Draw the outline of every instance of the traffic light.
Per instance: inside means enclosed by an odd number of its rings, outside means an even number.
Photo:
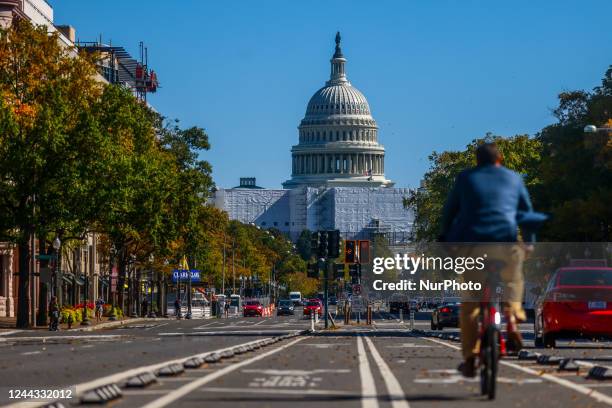
[[[318,250],[318,257],[321,258],[327,258],[328,254],[328,232],[326,231],[319,231]]]
[[[315,262],[314,264],[309,263],[307,266],[307,277],[312,278],[318,278],[319,276],[319,271],[318,266]]]
[[[344,247],[345,257],[344,262],[350,264],[354,263],[355,262],[356,248],[356,241],[354,240],[346,240],[345,243],[345,249]]]
[[[332,230],[328,232],[328,256],[331,258],[336,258],[339,256],[340,242],[340,230]]]
[[[344,277],[344,264],[340,263],[336,263],[335,265],[334,263],[334,278],[337,279],[343,279]]]
[[[370,241],[366,240],[360,240],[359,242],[358,240],[359,248],[359,263],[364,264],[366,264],[370,262]]]
[[[317,256],[319,249],[319,237],[320,233],[318,232],[313,232],[311,233],[310,246],[310,250],[311,256]]]

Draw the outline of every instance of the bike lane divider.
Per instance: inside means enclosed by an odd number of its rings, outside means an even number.
[[[288,404],[294,407],[310,407],[314,405],[359,408],[362,394],[357,360],[355,354],[355,336],[303,336],[263,353],[228,365],[216,371],[194,380],[143,406],[147,408],[159,408],[167,406],[195,407],[212,406],[219,408],[241,406],[261,406],[286,408]],[[375,396],[375,392],[371,392],[368,397]]]
[[[567,376],[551,374],[539,369],[530,367],[520,364],[513,359],[511,360],[502,359],[500,362],[500,368],[504,367],[512,369],[528,375],[528,377],[512,381],[507,381],[508,370],[501,371],[498,375],[498,384],[512,383],[517,384],[521,384],[521,379],[524,383],[533,383],[528,378],[544,380],[555,388],[538,386],[535,391],[525,392],[524,396],[516,396],[516,398],[523,398],[526,396],[531,396],[529,399],[533,405],[538,399],[545,403],[557,406],[563,406],[563,402],[569,399],[573,401],[573,406],[598,406],[593,403],[599,403],[599,406],[612,406],[612,397],[580,383],[567,379]],[[457,345],[448,343],[442,340],[426,337],[419,337],[423,339],[460,352],[462,348]],[[499,398],[503,398],[505,392],[500,388]],[[582,380],[579,376],[574,378]],[[478,376],[475,381],[479,381]]]
[[[183,374],[186,368],[199,367],[206,363],[219,361],[226,358],[231,359],[233,356],[269,346],[277,342],[289,339],[301,334],[296,332],[280,337],[263,338],[233,345],[220,349],[212,350],[135,368],[129,369],[82,383],[65,387],[73,390],[74,399],[69,401],[71,406],[76,406],[80,403],[102,403],[114,400],[119,400],[123,395],[121,388],[130,388],[129,382],[145,382],[139,386],[143,388],[157,382],[161,378]],[[63,403],[67,401],[36,400],[32,401],[27,400],[5,406],[13,408],[29,408],[45,406],[52,402]]]

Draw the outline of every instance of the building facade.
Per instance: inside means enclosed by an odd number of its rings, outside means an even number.
[[[347,80],[346,61],[341,49],[341,37],[337,33],[334,53],[332,57],[330,78],[323,87],[316,91],[308,103],[305,115],[298,127],[298,143],[291,148],[292,162],[290,179],[282,183],[284,189],[271,189],[253,188],[245,183],[233,188],[217,190],[213,198],[215,206],[228,212],[230,218],[266,228],[276,228],[295,240],[303,230],[339,229],[344,238],[368,238],[374,233],[387,235],[391,241],[404,242],[409,240],[412,229],[413,213],[404,207],[403,201],[410,191],[405,188],[393,188],[394,183],[385,177],[385,150],[378,138],[378,127],[371,113],[369,104],[364,95]]]

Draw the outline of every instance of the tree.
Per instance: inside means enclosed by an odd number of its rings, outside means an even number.
[[[30,250],[28,243],[34,232],[44,238],[49,231],[60,229],[79,229],[85,217],[74,216],[87,211],[83,202],[76,203],[72,198],[88,191],[91,186],[86,182],[95,151],[100,145],[95,123],[88,113],[102,91],[102,85],[93,80],[96,70],[88,58],[74,58],[71,54],[72,50],[61,45],[56,34],[48,34],[45,27],[34,28],[28,21],[18,20],[9,28],[0,32],[0,175],[0,233],[3,238],[17,244],[19,257],[19,300],[17,314],[17,327],[28,327],[29,303],[28,295]]]
[[[524,175],[527,186],[533,188],[540,183],[536,170],[539,163],[541,153],[541,141],[536,138],[531,138],[527,135],[518,135],[511,137],[495,136],[489,133],[485,137],[474,140],[461,151],[434,152],[429,158],[431,166],[424,176],[421,187],[411,191],[409,195],[404,201],[404,205],[415,210],[414,234],[417,241],[435,241],[441,232],[442,213],[445,202],[457,176],[460,172],[476,165],[475,151],[478,145],[487,142],[495,142],[503,156],[504,165]]]
[[[304,261],[309,261],[312,255],[311,250],[311,241],[312,233],[309,229],[304,229],[300,234],[296,243],[296,247],[299,254]]]

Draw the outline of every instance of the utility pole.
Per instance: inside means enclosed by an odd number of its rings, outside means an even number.
[[[225,249],[226,243],[226,235],[224,234],[223,246],[222,251],[222,289],[221,293],[225,295],[225,272],[226,254],[226,247]]]

